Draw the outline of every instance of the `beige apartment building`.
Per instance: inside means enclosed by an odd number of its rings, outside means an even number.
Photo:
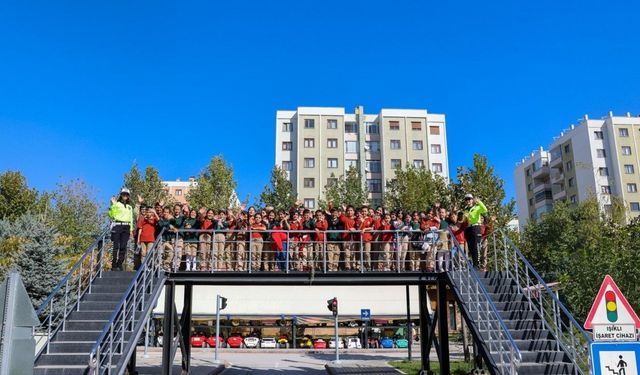
[[[281,110],[276,113],[276,137],[275,162],[288,173],[298,198],[304,202],[305,207],[312,209],[317,208],[317,201],[323,197],[325,187],[351,167],[359,168],[368,188],[372,205],[381,204],[386,182],[394,178],[396,168],[404,168],[409,164],[418,167],[424,167],[447,178],[449,174],[445,116],[441,114],[433,114],[424,109],[381,109],[378,114],[366,114],[361,105],[352,113],[345,113],[345,109],[340,107],[299,107],[294,111]]]
[[[197,187],[197,182],[195,177],[189,177],[187,181],[183,181],[179,178],[173,181],[164,181],[162,182],[169,196],[177,203],[183,204],[187,202],[186,199],[191,189]]]
[[[640,196],[638,192],[640,159],[640,117],[633,117],[628,113],[624,116],[615,116],[610,112],[607,117],[600,119],[590,119],[585,115],[577,125],[572,125],[553,140],[547,151],[542,147],[517,164],[514,172],[519,222],[521,228],[531,219],[536,220],[544,213],[550,211],[555,201],[564,200],[574,203],[582,201],[590,197],[596,197],[605,211],[610,208],[612,195],[621,198],[628,210],[628,218],[640,215]]]

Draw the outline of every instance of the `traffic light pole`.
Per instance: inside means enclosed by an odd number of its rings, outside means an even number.
[[[339,356],[339,344],[338,325],[338,315],[336,314],[334,314],[335,334],[335,353],[336,357],[335,359],[335,363],[340,363]]]
[[[220,295],[216,295],[216,329],[214,341],[215,343],[215,348],[214,361],[215,363],[219,363],[219,350],[220,342],[219,338],[220,332]]]

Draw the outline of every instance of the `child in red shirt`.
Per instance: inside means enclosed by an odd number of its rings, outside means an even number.
[[[150,208],[146,210],[143,220],[139,220],[138,225],[140,229],[138,235],[137,243],[140,248],[141,254],[141,261],[144,260],[148,252],[151,248],[155,240],[155,228],[159,218],[157,214],[154,209]]]
[[[392,231],[391,219],[390,214],[385,214],[377,229],[377,230],[382,231],[379,236],[381,244],[381,250],[382,260],[379,265],[379,270],[386,271],[390,271],[391,267],[390,261],[391,259],[391,251],[392,243],[394,235]]]

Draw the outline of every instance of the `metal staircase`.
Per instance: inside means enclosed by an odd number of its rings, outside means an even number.
[[[74,266],[37,310],[41,324],[33,330],[36,341],[36,360],[34,368],[34,375],[114,374],[123,374],[139,338],[164,285],[164,273],[156,250],[159,240],[154,245],[136,272],[108,272],[106,257],[110,250],[109,231],[105,230]]]
[[[461,305],[463,314],[479,346],[479,351],[492,374],[589,374],[588,346],[590,338],[560,301],[556,293],[551,290],[508,237],[502,232],[495,232],[493,236],[493,263],[489,272],[479,272],[472,267],[470,261],[462,251],[458,251],[453,260],[453,268],[449,275],[450,282]],[[453,238],[454,245],[460,246]]]

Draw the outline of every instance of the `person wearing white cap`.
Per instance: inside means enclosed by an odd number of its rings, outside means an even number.
[[[474,198],[472,194],[466,194],[464,199],[465,199],[466,208],[464,210],[465,218],[468,223],[468,227],[466,228],[464,233],[466,242],[468,246],[472,262],[475,268],[479,266],[479,247],[481,240],[481,215],[489,212],[483,202],[477,197]]]
[[[125,187],[121,189],[118,199],[111,197],[111,205],[108,214],[111,221],[111,237],[113,245],[112,256],[112,270],[117,271],[122,271],[122,265],[125,259],[128,242],[133,230],[133,208],[130,201],[130,191]]]

